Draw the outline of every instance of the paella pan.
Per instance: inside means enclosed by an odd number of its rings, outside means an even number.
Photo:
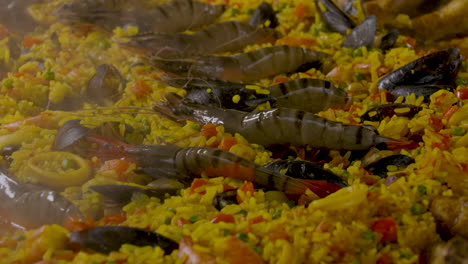
[[[0,263],[30,264],[103,263],[462,263],[468,262],[468,132],[468,25],[464,17],[468,7],[467,0],[286,1],[198,0],[9,0],[0,10]]]

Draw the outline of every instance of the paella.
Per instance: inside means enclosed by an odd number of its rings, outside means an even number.
[[[410,0],[406,1],[298,0],[9,0],[0,9],[0,263],[28,264],[207,263],[380,263],[468,263],[468,104],[468,23],[465,17],[468,7],[467,0]]]

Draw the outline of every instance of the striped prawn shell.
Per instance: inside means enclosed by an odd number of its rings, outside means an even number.
[[[336,87],[331,83],[325,80],[306,78],[301,78],[273,85],[267,88],[270,92],[270,96],[276,98],[276,105],[279,107],[291,108],[298,109],[313,113],[316,113],[329,108],[346,108],[351,104],[352,98],[346,92],[341,89]]]
[[[189,77],[221,80],[232,82],[249,82],[283,73],[288,73],[293,72],[302,67],[313,68],[317,68],[321,66],[323,58],[327,56],[326,54],[302,48],[290,46],[282,45],[262,48],[253,51],[232,56],[206,56],[195,59],[166,59],[155,56],[151,59],[152,64],[159,69],[184,77]]]
[[[269,110],[245,114],[240,124],[232,124],[229,122],[224,123],[225,127],[227,131],[235,131],[243,135],[249,141],[264,145],[279,144],[307,145],[317,148],[355,150],[366,150],[372,146],[385,141],[386,138],[379,136],[375,130],[365,126],[346,125],[339,122],[331,121],[308,112],[294,109],[284,108],[277,108]]]

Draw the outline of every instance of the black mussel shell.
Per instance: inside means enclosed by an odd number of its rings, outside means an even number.
[[[364,20],[361,24],[355,27],[352,31],[346,38],[343,43],[343,46],[349,48],[371,47],[375,36],[377,25],[377,19],[373,14]]]
[[[81,120],[77,119],[67,121],[59,128],[54,141],[53,148],[55,150],[62,150],[72,145],[85,136],[89,133],[90,129],[80,124]]]
[[[140,187],[136,186],[125,185],[119,184],[107,184],[103,185],[99,185],[91,186],[88,188],[102,195],[111,200],[124,205],[130,203],[135,192],[136,193],[141,193],[151,197],[163,197],[165,193],[161,193]]]
[[[107,254],[113,251],[118,251],[123,244],[130,244],[141,247],[146,246],[160,247],[166,254],[170,254],[174,250],[178,249],[178,243],[157,233],[138,228],[122,226],[101,226],[77,232],[70,233],[70,240],[72,243],[76,243],[84,247],[100,253]]]
[[[378,83],[378,88],[382,90],[385,89],[390,91],[398,86],[407,85],[420,85],[441,84],[452,85],[453,82],[460,68],[462,60],[462,57],[458,48],[451,48],[432,53],[422,57],[408,64],[403,66],[380,79]]]
[[[383,51],[386,51],[394,47],[398,38],[398,37],[400,34],[399,30],[395,29],[393,29],[382,38],[379,48]]]
[[[276,16],[276,12],[274,11],[272,6],[269,3],[263,2],[254,10],[252,15],[248,22],[251,26],[258,27],[264,25],[266,21],[269,21],[268,27],[271,28],[276,28],[279,24],[278,20]]]
[[[394,115],[411,118],[420,111],[422,110],[422,107],[417,106],[409,104],[384,104],[386,105],[381,105],[371,109],[361,116],[362,121],[368,120],[366,121],[380,121],[387,117],[391,117]],[[408,111],[400,112],[396,109],[408,109]]]
[[[388,170],[387,166],[393,165],[400,169],[404,168],[411,164],[415,162],[416,161],[412,158],[408,156],[400,154],[396,154],[398,155],[394,155],[383,158],[365,167],[366,170],[373,173],[374,175],[378,175],[382,178],[387,178],[387,174]]]
[[[0,155],[3,156],[4,159],[10,162],[12,161],[11,156],[12,154],[21,148],[21,145],[9,144],[4,146],[0,149]]]
[[[318,10],[321,17],[325,22],[328,26],[330,28],[334,31],[338,32],[344,35],[349,29],[353,29],[356,25],[353,20],[349,18],[347,14],[343,12],[340,8],[336,6],[334,2],[330,0],[316,0],[315,2],[317,11]],[[327,11],[323,11],[319,6],[319,2],[325,6],[326,10]]]
[[[112,65],[102,64],[96,68],[96,74],[89,80],[87,89],[86,93],[89,100],[99,105],[105,106],[114,103],[121,98],[126,81],[116,68]]]
[[[214,197],[213,201],[213,205],[216,209],[221,210],[226,206],[232,204],[237,204],[237,190],[230,190],[218,194]]]
[[[273,171],[279,172],[282,170],[287,169],[285,174],[291,177],[302,179],[311,180],[326,181],[337,185],[341,187],[345,187],[349,185],[338,176],[331,172],[322,168],[323,167],[315,163],[309,161],[299,160],[293,160],[290,159],[286,160],[273,161],[263,166]]]

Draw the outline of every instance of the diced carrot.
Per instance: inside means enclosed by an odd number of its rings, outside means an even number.
[[[236,138],[227,136],[223,137],[219,145],[218,144],[218,148],[227,151],[229,151],[231,147],[237,144],[237,142]]]
[[[468,99],[468,89],[463,89],[461,90],[457,90],[456,93],[456,97],[460,99],[461,100],[463,100]]]
[[[201,179],[195,179],[192,183],[190,189],[190,194],[195,193],[198,188],[200,187],[208,184],[208,181]]]
[[[268,236],[270,239],[271,240],[275,240],[280,239],[285,240],[289,240],[289,235],[283,230],[274,230],[268,234]]]
[[[211,223],[219,223],[219,222],[234,223],[235,221],[235,220],[234,216],[230,214],[220,213],[210,220]]]
[[[308,6],[301,2],[296,6],[296,8],[294,13],[296,17],[300,20],[301,20],[305,17],[309,10]]]
[[[119,178],[123,176],[123,175],[127,170],[129,168],[130,164],[128,161],[120,159],[114,159],[112,160],[108,160],[104,162],[104,163],[99,170],[99,172],[112,170],[116,172],[116,173]]]
[[[206,136],[204,137],[209,137],[216,136],[217,134],[216,125],[214,124],[209,123],[204,125],[201,130],[201,135]]]
[[[447,108],[447,109],[443,114],[441,118],[443,121],[443,119],[448,120],[450,119],[453,114],[458,111],[460,107],[456,105],[454,105]]]
[[[38,39],[31,36],[25,36],[23,42],[23,47],[28,48],[33,46],[34,45],[42,43],[43,41]]]
[[[137,99],[143,98],[145,96],[150,93],[152,89],[151,88],[144,80],[138,80],[134,82],[133,83],[130,87],[131,92],[135,95]]]
[[[389,217],[390,218],[385,218],[379,219],[373,222],[371,229],[375,232],[382,234],[381,242],[396,242],[397,240],[397,226],[393,218]]]
[[[259,217],[255,217],[249,220],[250,225],[251,224],[255,224],[263,222],[265,222],[265,218],[264,220],[263,216],[257,216]]]
[[[107,225],[116,225],[121,223],[125,221],[126,220],[126,216],[123,214],[122,213],[118,213],[118,214],[109,215],[102,218],[103,223]]]

